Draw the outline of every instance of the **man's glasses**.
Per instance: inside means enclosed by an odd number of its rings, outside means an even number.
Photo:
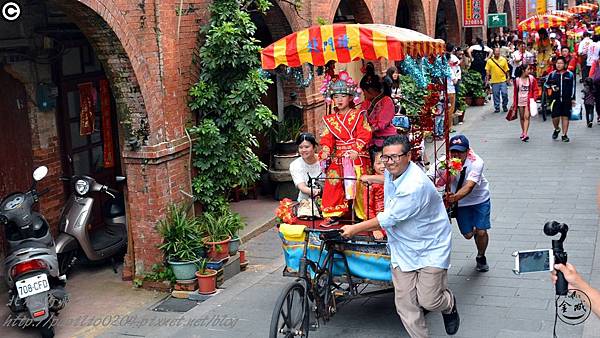
[[[401,154],[383,155],[382,154],[380,158],[382,162],[386,163],[390,161],[391,159],[393,162],[397,162],[402,157],[407,155],[409,153],[407,152]]]

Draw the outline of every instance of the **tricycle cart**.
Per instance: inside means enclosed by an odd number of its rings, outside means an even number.
[[[283,275],[296,278],[282,290],[273,312],[269,337],[307,337],[310,329],[330,320],[343,304],[355,299],[393,291],[389,253],[386,240],[377,241],[369,233],[356,236],[351,239],[342,238],[338,229],[320,227],[313,217],[312,221],[294,220],[278,225],[286,264]],[[318,67],[327,65],[331,61],[347,63],[357,60],[378,60],[383,57],[390,61],[401,61],[408,59],[420,67],[439,68],[447,67],[445,60],[438,58],[445,53],[445,42],[408,29],[378,24],[336,24],[330,25],[314,26],[287,36],[267,47],[261,53],[263,70],[273,70],[281,66],[301,67],[305,62]],[[397,116],[392,123],[400,133],[407,133],[413,144],[413,161],[423,165],[426,151],[423,140],[429,135],[434,135],[431,155],[434,164],[449,151],[449,114],[436,114],[436,108],[447,112],[446,78],[443,72],[432,72],[432,82],[428,87],[429,95],[425,97],[418,116]],[[351,179],[342,177],[328,177],[323,179]],[[420,64],[414,61],[422,58],[430,58],[421,60]],[[345,223],[353,223],[354,216]],[[449,190],[449,182],[444,189]]]

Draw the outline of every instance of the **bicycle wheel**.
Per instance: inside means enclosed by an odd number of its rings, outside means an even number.
[[[309,314],[308,302],[304,285],[298,280],[287,285],[278,298],[272,315],[269,338],[283,337],[287,338],[296,337],[308,337],[309,327]]]

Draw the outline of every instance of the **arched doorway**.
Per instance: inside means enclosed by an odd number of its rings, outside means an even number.
[[[49,169],[49,174],[40,184],[40,189],[49,189],[48,198],[40,200],[40,210],[49,221],[52,230],[56,235],[61,208],[70,191],[70,187],[59,180],[59,176],[76,174],[89,175],[112,188],[126,190],[117,184],[115,179],[118,174],[128,176],[127,167],[122,161],[122,151],[145,143],[148,138],[148,117],[141,88],[128,55],[112,27],[99,14],[83,3],[66,0],[38,1],[23,2],[18,24],[0,21],[0,40],[19,39],[18,45],[0,47],[0,68],[21,84],[25,89],[28,99],[22,103],[28,115],[28,127],[32,139],[26,145],[31,149],[30,160],[34,167],[45,164]],[[93,213],[92,228],[102,223],[102,204],[104,196],[98,196]],[[145,238],[149,242],[147,247],[153,246],[159,239],[149,234],[137,236],[131,234],[142,230],[130,225],[128,236]],[[134,215],[144,212],[128,208]],[[137,48],[132,40],[130,48]],[[10,147],[3,142],[0,147]],[[143,247],[143,240],[137,243]]]
[[[460,43],[460,26],[459,26],[457,10],[454,1],[451,0],[447,1],[439,1],[437,10],[435,32],[435,38],[444,39],[447,43],[451,43],[457,47]]]
[[[336,8],[333,20],[333,23],[361,23],[365,24],[369,23],[373,23],[373,18],[367,5],[364,0],[341,0]]]
[[[485,22],[487,26],[487,14],[498,13],[497,5],[496,0],[490,0],[487,13],[486,14],[485,12],[486,16]],[[489,43],[494,37],[494,36],[500,32],[500,28],[488,28],[487,31],[487,42]]]
[[[422,1],[416,0],[400,0],[397,10],[396,19],[396,26],[406,28],[413,30],[418,31],[427,35],[427,31],[425,18],[425,14],[423,6]],[[447,2],[445,1],[439,1],[442,2]]]

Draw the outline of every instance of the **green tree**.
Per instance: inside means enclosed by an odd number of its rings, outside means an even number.
[[[255,135],[266,130],[277,118],[261,101],[271,81],[260,74],[260,46],[258,40],[254,38],[256,27],[247,11],[255,10],[265,13],[271,5],[270,0],[215,0],[211,6],[211,18],[208,25],[201,30],[201,37],[203,44],[199,51],[200,79],[190,89],[191,100],[189,105],[199,116],[198,123],[189,129],[190,133],[195,140],[192,149],[194,156],[193,165],[197,170],[197,174],[193,181],[193,188],[197,197],[207,210],[217,210],[226,205],[226,195],[233,187],[247,188],[256,182],[266,167],[252,151],[258,144]]]

